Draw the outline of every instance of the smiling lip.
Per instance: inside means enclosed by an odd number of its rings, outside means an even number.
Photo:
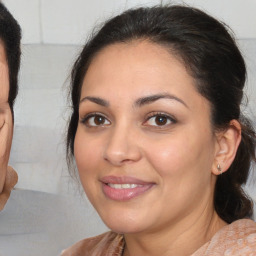
[[[126,201],[138,196],[146,192],[147,191],[155,185],[155,183],[150,182],[146,182],[132,177],[122,176],[123,177],[110,176],[106,176],[101,179],[103,192],[109,199],[120,201]]]

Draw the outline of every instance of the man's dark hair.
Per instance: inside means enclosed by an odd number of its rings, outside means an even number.
[[[14,102],[18,92],[18,73],[20,65],[20,61],[21,51],[20,47],[21,33],[21,28],[17,22],[4,5],[0,1],[0,41],[3,43],[6,55],[8,65],[9,73],[9,77],[10,85],[8,102],[13,113],[13,108]]]

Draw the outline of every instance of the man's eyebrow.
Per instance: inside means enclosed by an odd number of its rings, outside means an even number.
[[[187,104],[184,101],[177,97],[173,95],[166,93],[162,94],[157,94],[146,96],[147,97],[142,97],[136,100],[135,103],[135,107],[141,107],[145,105],[150,104],[160,99],[168,99],[175,100],[181,103],[186,107],[188,108]]]
[[[79,103],[80,104],[85,101],[87,101],[87,100],[102,106],[107,107],[110,105],[109,102],[101,98],[97,97],[85,96],[87,97],[82,98]]]

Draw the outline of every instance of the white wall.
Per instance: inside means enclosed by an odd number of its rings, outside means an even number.
[[[150,5],[161,3],[167,3],[167,1],[154,0],[150,1],[143,0],[72,0],[3,0],[5,4],[21,24],[23,31],[22,61],[20,77],[20,90],[15,108],[16,119],[14,140],[11,157],[11,162],[19,174],[18,188],[30,189],[55,193],[71,193],[68,184],[69,180],[66,167],[63,141],[68,110],[67,109],[65,85],[67,81],[71,65],[78,51],[95,24],[102,21],[111,15],[116,14],[128,8],[144,4]],[[247,62],[249,71],[248,88],[250,103],[249,111],[252,114],[256,108],[256,77],[255,73],[256,67],[256,0],[188,0],[184,3],[192,4],[223,20],[232,27],[238,37]],[[251,192],[256,199],[256,192],[251,187]],[[171,1],[179,3],[182,1]]]
[[[85,38],[97,22],[103,21],[105,18],[118,13],[128,8],[147,4],[148,5],[164,3],[169,3],[170,0],[92,0],[37,0],[5,0],[3,1],[20,23],[23,29],[23,44],[53,44],[70,45],[83,43]],[[255,0],[200,0],[186,0],[185,3],[201,8],[227,23],[231,26],[239,38],[256,38],[256,20],[255,18],[256,4]],[[170,2],[181,3],[181,0],[172,1]]]

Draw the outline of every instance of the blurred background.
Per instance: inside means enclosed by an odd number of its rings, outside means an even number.
[[[70,244],[80,238],[97,234],[106,229],[91,206],[81,195],[77,184],[73,182],[68,173],[65,158],[65,138],[66,126],[69,114],[69,104],[67,100],[67,89],[69,82],[69,76],[72,65],[86,39],[96,24],[99,24],[107,18],[119,13],[131,7],[146,5],[151,5],[171,2],[158,0],[151,1],[141,0],[17,0],[3,0],[3,2],[20,24],[23,30],[21,71],[19,80],[20,88],[15,107],[15,122],[14,137],[10,162],[17,171],[19,176],[19,181],[16,188],[22,190],[38,191],[65,196],[70,204],[66,211],[75,211],[77,215],[77,236],[69,240]],[[226,23],[231,27],[235,34],[246,61],[248,69],[248,77],[246,89],[249,103],[245,110],[251,117],[255,125],[256,93],[256,0],[188,0],[186,1],[170,1],[174,3],[184,3],[198,7]],[[246,189],[256,201],[256,188],[249,182]],[[79,221],[84,219],[84,224],[79,225]],[[256,180],[254,176],[250,180]]]

